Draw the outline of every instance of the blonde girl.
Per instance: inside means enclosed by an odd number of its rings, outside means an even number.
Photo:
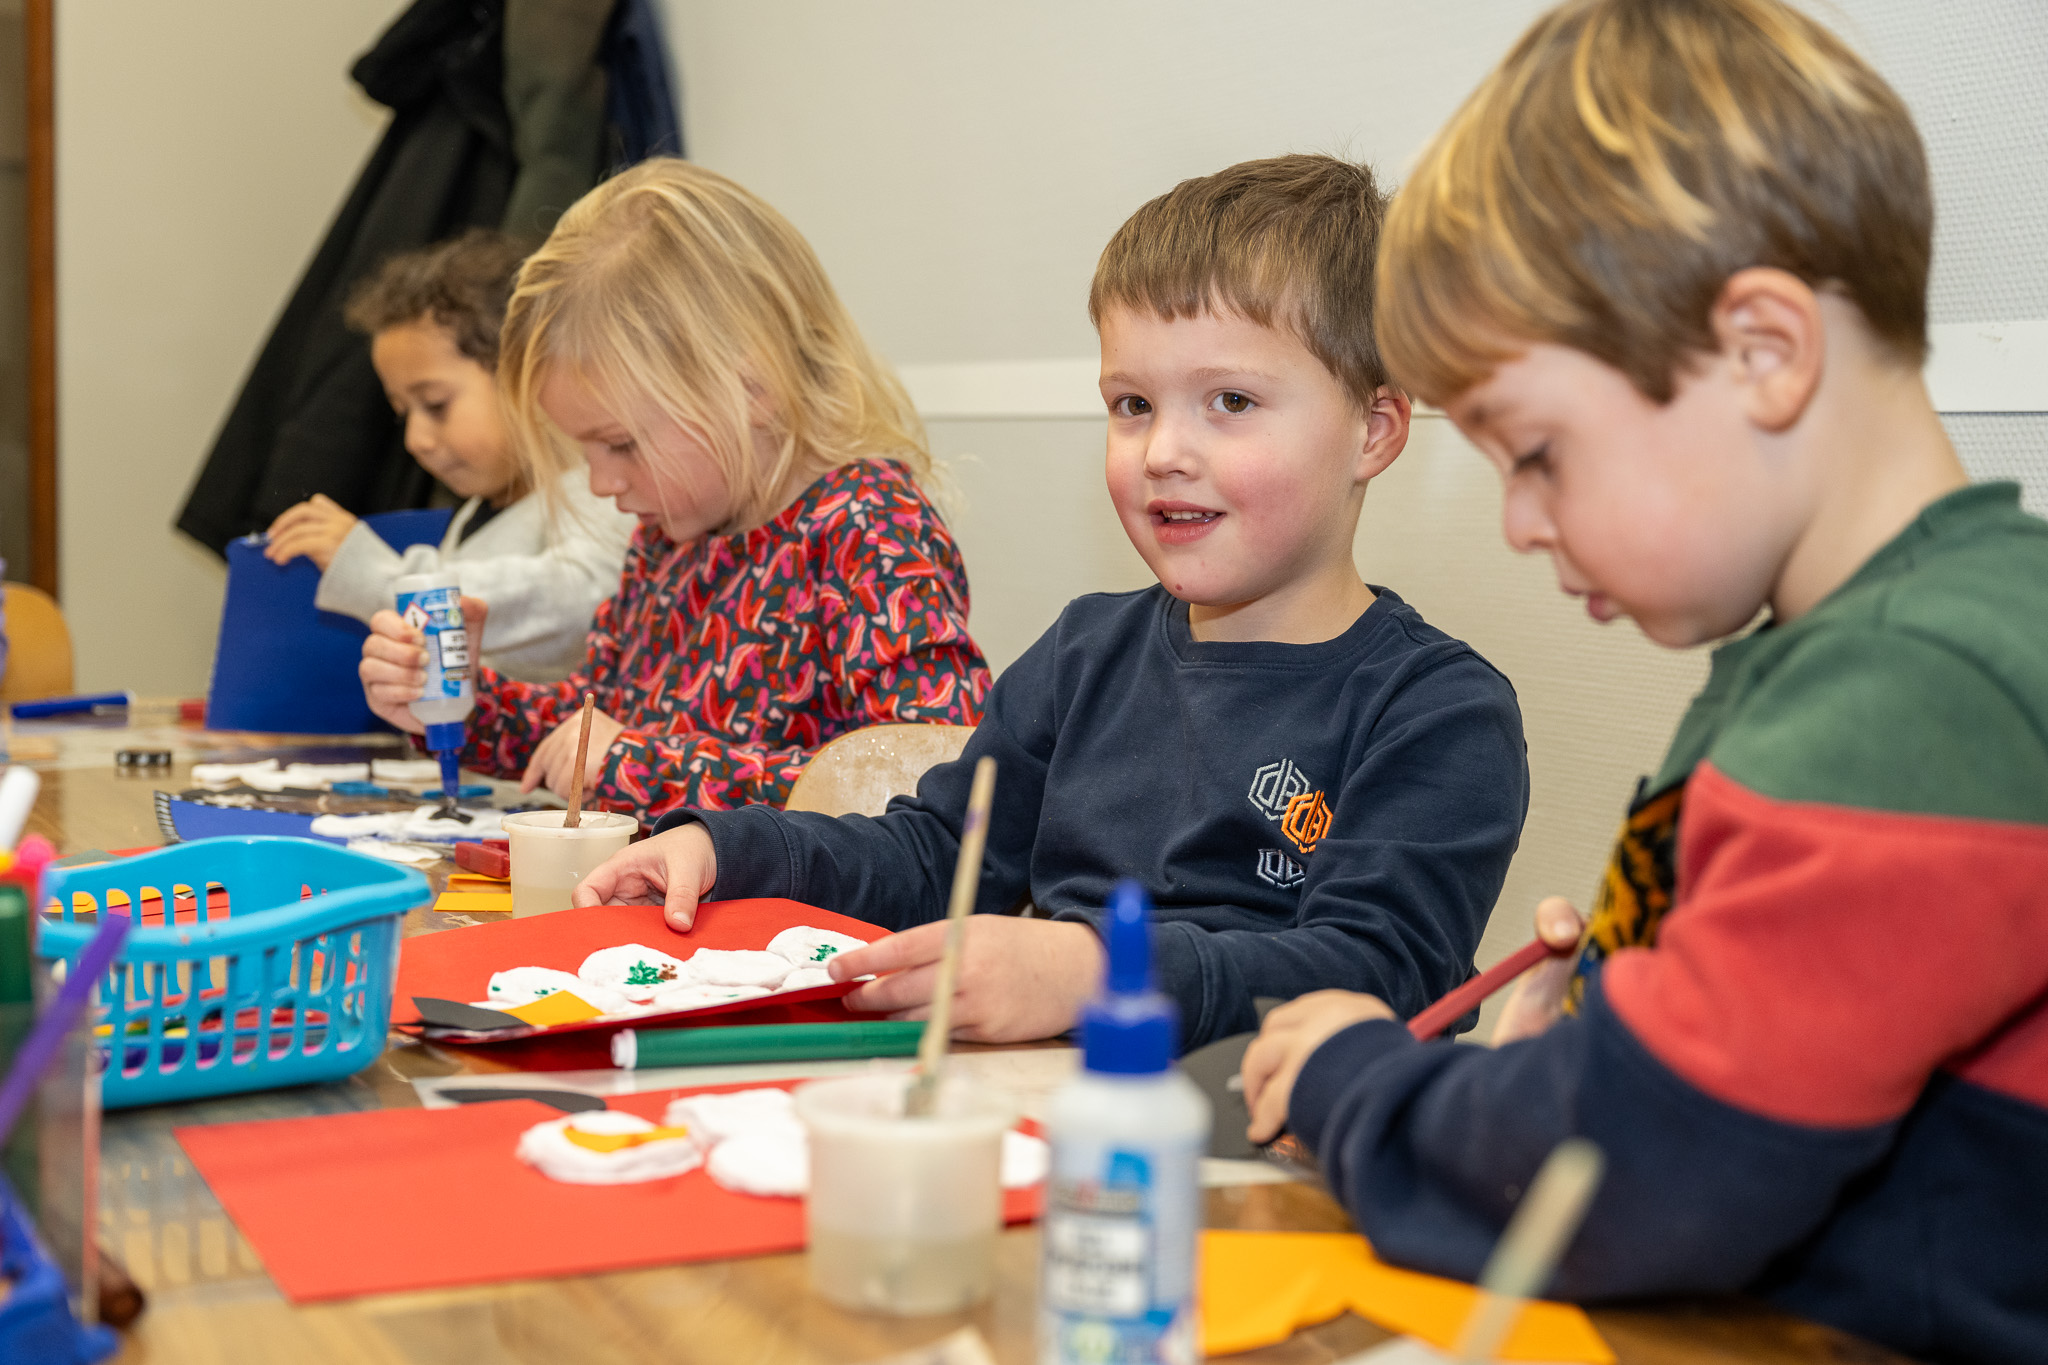
[[[499,374],[520,456],[542,490],[581,456],[592,491],[640,520],[618,593],[597,612],[583,669],[558,686],[526,685],[480,669],[464,765],[566,793],[573,764],[577,708],[586,690],[598,697],[584,781],[592,798],[649,820],[670,809],[780,802],[809,755],[840,732],[897,721],[974,724],[990,678],[967,629],[968,589],[960,554],[922,486],[932,473],[921,425],[901,386],[861,338],[806,241],[775,210],[727,178],[680,159],[654,159],[619,175],[577,202],[523,268],[503,328]],[[375,619],[360,671],[372,709],[402,729],[420,731],[406,707],[424,682],[418,638],[391,612]]]

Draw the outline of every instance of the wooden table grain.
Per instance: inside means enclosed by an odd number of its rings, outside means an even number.
[[[100,1199],[103,1242],[146,1291],[150,1306],[124,1337],[118,1361],[135,1365],[614,1365],[851,1365],[927,1345],[967,1324],[977,1328],[1001,1365],[1033,1362],[1038,1242],[1035,1228],[1008,1230],[999,1240],[997,1288],[991,1300],[968,1314],[896,1320],[846,1312],[807,1292],[802,1254],[372,1297],[296,1307],[284,1299],[172,1138],[173,1126],[420,1104],[413,1080],[481,1070],[474,1060],[395,1036],[380,1061],[347,1082],[107,1114],[103,1127]],[[171,767],[129,772],[115,769],[108,726],[16,734],[15,757],[43,769],[44,788],[30,825],[66,852],[157,844],[151,793],[188,787],[192,761],[251,758],[283,744],[328,745],[331,741],[154,729],[147,738],[175,753]],[[1740,1299],[1595,1310],[1593,1317],[1624,1365],[1897,1365],[1901,1358],[1836,1332]],[[1299,1182],[1214,1188],[1205,1194],[1209,1227],[1309,1231],[1349,1230],[1345,1213],[1321,1190]],[[1324,1365],[1385,1341],[1383,1331],[1349,1313],[1269,1348],[1228,1358],[1249,1365]],[[420,910],[407,916],[407,935],[448,928],[448,917]]]

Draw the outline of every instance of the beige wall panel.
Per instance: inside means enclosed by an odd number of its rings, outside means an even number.
[[[354,92],[345,70],[397,10],[396,0],[324,0],[319,5],[247,0],[172,5],[151,0],[66,0],[57,7],[59,462],[63,598],[76,643],[79,687],[197,695],[206,687],[225,576],[219,561],[172,530],[172,520],[257,349],[381,129],[384,115]]]

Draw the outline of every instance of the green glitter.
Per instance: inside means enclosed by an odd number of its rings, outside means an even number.
[[[638,986],[659,984],[663,978],[656,968],[645,962],[637,962],[628,970],[624,984]]]

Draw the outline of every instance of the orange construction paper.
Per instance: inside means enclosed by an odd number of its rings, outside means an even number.
[[[509,892],[509,879],[489,876],[469,871],[461,871],[449,874],[446,883],[446,889],[452,891],[492,891]]]
[[[1205,1231],[1202,1246],[1202,1299],[1205,1354],[1231,1354],[1282,1341],[1299,1329],[1329,1320],[1346,1308],[1390,1331],[1413,1336],[1448,1352],[1477,1301],[1478,1290],[1463,1282],[1393,1267],[1375,1257],[1362,1235]],[[1526,1305],[1499,1352],[1500,1359],[1611,1365],[1615,1357],[1583,1311],[1575,1305],[1534,1300]]]
[[[472,1002],[487,998],[491,974],[515,966],[543,966],[574,973],[591,951],[636,942],[686,960],[701,948],[762,950],[779,931],[802,924],[827,929],[872,942],[888,935],[876,926],[796,901],[764,898],[702,903],[692,931],[681,935],[667,927],[661,906],[595,906],[468,926],[408,938],[402,941],[395,995],[400,1016],[410,1009],[415,996]],[[838,1000],[853,987],[843,983],[634,1018],[631,1027],[655,1027],[745,1012],[755,1015],[746,1022],[843,1022],[853,1017]],[[590,1056],[522,1056],[521,1070],[547,1070],[609,1065],[604,1040],[596,1038]],[[587,1019],[548,1026],[548,1033],[524,1041],[532,1043],[579,1031],[619,1029],[622,1024]],[[487,1044],[497,1051],[523,1047],[519,1040]],[[398,1027],[414,1026],[400,1017]]]
[[[514,1146],[525,1129],[562,1114],[533,1100],[512,1100],[436,1110],[404,1109],[177,1128],[174,1134],[283,1293],[295,1303],[511,1280],[550,1277],[796,1251],[805,1245],[803,1201],[740,1195],[719,1188],[701,1168],[669,1179],[617,1187],[557,1183],[517,1161]],[[613,1096],[607,1104],[658,1123],[668,1101],[681,1094],[756,1088],[730,1085]],[[1038,1217],[1043,1187],[1005,1192],[1005,1218],[1014,1224]]]

